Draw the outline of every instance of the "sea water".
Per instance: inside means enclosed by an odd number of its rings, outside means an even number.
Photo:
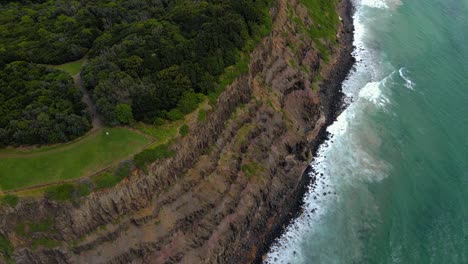
[[[268,253],[265,263],[468,263],[468,0],[356,0],[354,17],[356,49],[354,53],[357,63],[342,86],[348,107],[328,129],[332,137],[321,146],[317,159],[312,162],[317,178],[304,198],[304,213],[290,225]]]

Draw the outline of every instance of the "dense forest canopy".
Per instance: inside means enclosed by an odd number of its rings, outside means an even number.
[[[82,0],[78,1],[60,0],[36,0],[10,1],[0,0],[0,69],[4,75],[15,61],[31,62],[23,70],[39,68],[36,64],[59,64],[79,59],[87,54],[88,61],[81,73],[83,84],[91,93],[98,110],[107,124],[114,125],[129,123],[129,117],[150,123],[163,119],[176,119],[194,109],[200,100],[199,94],[209,94],[216,87],[219,75],[229,66],[235,64],[249,40],[258,36],[269,23],[268,7],[271,0],[210,0],[206,1],[184,0]],[[48,89],[59,90],[59,81],[53,78],[47,78],[35,74],[36,81],[49,82]],[[14,91],[15,80],[0,82],[1,96],[5,97],[6,85]],[[25,140],[20,143],[48,143],[58,141],[35,136],[33,140]],[[74,114],[84,118],[79,101],[69,99],[74,105]],[[15,121],[16,114],[0,123],[5,131],[6,123]],[[8,132],[7,144],[19,142],[12,139],[13,132]],[[17,105],[16,110],[27,105]],[[59,137],[63,142],[69,138]],[[54,73],[59,78],[64,78],[58,73]],[[18,81],[25,81],[18,76]]]
[[[71,140],[81,135],[91,127],[84,113],[84,108],[81,102],[81,94],[74,84],[70,76],[66,73],[43,66],[25,62],[14,62],[7,65],[0,73],[0,144],[6,145],[11,144],[19,145],[23,144],[54,143]]]

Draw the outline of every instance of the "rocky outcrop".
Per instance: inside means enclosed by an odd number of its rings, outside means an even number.
[[[245,263],[258,261],[285,222],[293,217],[310,178],[303,174],[312,158],[313,151],[324,138],[326,126],[332,122],[340,108],[340,85],[352,63],[351,50],[352,31],[349,2],[344,0],[339,4],[343,21],[338,32],[338,45],[325,42],[332,55],[327,64],[313,42],[290,17],[293,13],[307,26],[314,25],[306,9],[298,0],[276,0],[272,8],[273,30],[252,53],[249,73],[238,79],[221,94],[215,107],[209,112],[205,121],[194,124],[189,134],[171,147],[176,153],[173,157],[151,164],[147,172],[135,171],[128,179],[111,189],[94,193],[74,203],[57,203],[44,200],[33,200],[22,203],[15,208],[3,208],[0,217],[0,233],[8,237],[15,247],[14,257],[17,263]],[[32,248],[31,243],[14,232],[18,223],[43,221],[53,219],[53,230],[38,232],[35,236],[62,242],[59,246]],[[320,74],[323,79],[318,83],[315,77]]]

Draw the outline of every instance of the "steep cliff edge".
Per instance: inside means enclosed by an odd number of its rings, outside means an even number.
[[[192,125],[190,134],[172,146],[176,154],[172,157],[152,164],[146,172],[136,171],[128,179],[111,189],[91,194],[75,203],[57,203],[45,200],[34,200],[22,202],[14,208],[2,208],[0,219],[0,234],[8,238],[14,248],[13,259],[18,263],[180,263],[245,263],[261,260],[262,255],[283,224],[293,216],[310,178],[303,173],[311,160],[313,151],[324,138],[326,126],[332,122],[340,108],[341,95],[339,88],[353,62],[351,54],[352,30],[350,4],[347,0],[342,0],[339,6],[341,17],[336,43],[322,41],[318,44],[329,51],[330,57],[320,52],[316,42],[302,28],[315,25],[306,8],[297,0],[276,0],[272,7],[273,30],[252,53],[249,73],[237,80],[221,94],[215,107],[208,113],[206,120]],[[24,238],[17,227],[35,229],[31,237]],[[40,228],[29,223],[42,223]]]

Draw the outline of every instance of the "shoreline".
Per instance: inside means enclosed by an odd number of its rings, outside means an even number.
[[[355,63],[355,59],[352,54],[355,47],[353,46],[354,34],[354,26],[352,16],[354,12],[354,8],[352,0],[342,0],[339,4],[338,11],[343,24],[340,47],[338,51],[339,55],[335,66],[331,72],[329,78],[324,80],[320,90],[321,97],[324,102],[324,106],[326,114],[326,121],[324,125],[320,130],[316,138],[311,141],[308,147],[314,159],[319,148],[329,137],[327,129],[336,119],[346,107],[343,101],[344,95],[342,92],[342,85]],[[302,214],[304,202],[304,196],[310,185],[317,179],[313,167],[309,164],[302,174],[299,182],[297,190],[292,198],[293,203],[283,211],[271,228],[271,232],[265,234],[264,244],[259,246],[253,263],[263,263],[264,257],[270,250],[272,245],[282,236],[289,225]]]

